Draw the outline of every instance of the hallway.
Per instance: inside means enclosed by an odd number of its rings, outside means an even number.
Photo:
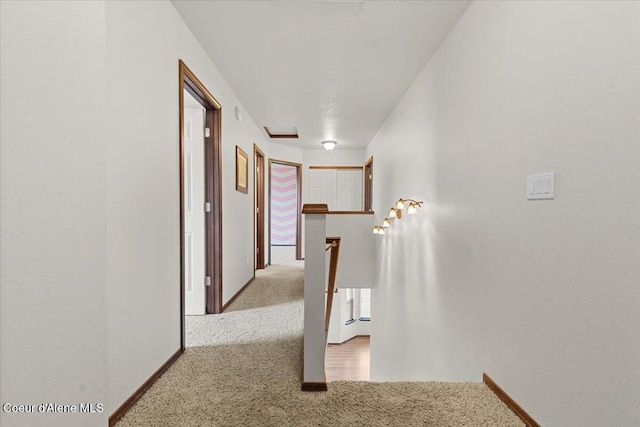
[[[412,425],[456,426],[465,425],[518,426],[523,424],[481,383],[377,383],[340,381],[330,383],[328,393],[300,392],[300,375],[302,367],[303,267],[299,266],[274,266],[258,271],[254,281],[222,315],[188,317],[187,350],[125,416],[117,426],[238,426],[365,425],[369,426]]]
[[[539,425],[575,427],[630,426],[640,421],[640,263],[640,97],[640,1],[204,1],[188,0],[116,1],[101,0],[49,1],[0,1],[0,219],[0,396],[16,408],[50,401],[67,407],[90,401],[102,411],[56,413],[0,411],[1,427],[113,426],[132,407],[120,425],[461,425],[510,425],[497,402],[479,382],[485,372]],[[389,225],[384,233],[367,234],[370,268],[351,268],[372,290],[369,329],[360,331],[355,305],[340,304],[340,324],[354,331],[335,341],[371,333],[371,379],[390,383],[329,382],[327,393],[301,393],[302,315],[321,320],[319,303],[302,308],[301,271],[274,267],[253,275],[269,258],[269,161],[300,165],[299,205],[337,200],[338,171],[362,170],[364,205],[373,226]],[[201,164],[186,148],[187,134],[200,140],[200,121],[184,121],[185,103],[184,83],[213,110],[205,114],[204,137],[214,160],[201,198],[188,178]],[[217,244],[205,246],[205,279],[189,244],[202,248],[185,227],[184,213],[203,216]],[[185,293],[205,290],[210,313],[231,306],[227,313],[195,319],[185,353]],[[323,350],[323,327],[306,336],[306,362]],[[322,276],[309,273],[305,298],[322,300]],[[417,215],[398,215],[399,200],[424,201]],[[280,213],[281,238],[291,235],[289,211]],[[318,357],[312,379],[319,384],[329,376]],[[342,183],[342,194],[360,194],[359,180]],[[468,383],[393,383],[431,379]]]

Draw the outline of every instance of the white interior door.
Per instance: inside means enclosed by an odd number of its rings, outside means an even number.
[[[353,170],[337,170],[337,176],[336,205],[335,210],[344,211],[363,211],[363,174],[361,169],[355,169]]]
[[[204,189],[205,175],[204,134],[204,115],[205,111],[189,93],[185,91],[185,104],[184,115],[184,180],[183,202],[184,208],[184,251],[185,315],[200,315],[205,314],[205,221],[204,203],[205,193]]]
[[[309,203],[322,203],[321,200],[322,189],[321,182],[322,178],[321,171],[314,169],[310,169],[309,174],[310,177],[309,182],[309,193],[308,191],[309,198]]]
[[[310,198],[309,203],[327,203],[329,210],[335,210],[336,190],[336,169],[311,169],[310,172],[311,177],[310,182],[310,193],[309,191]]]

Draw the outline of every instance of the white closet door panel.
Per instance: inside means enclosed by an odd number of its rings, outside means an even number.
[[[184,249],[185,311],[187,315],[200,315],[205,314],[205,216],[204,210],[205,194],[204,190],[205,172],[204,141],[204,110],[200,108],[185,108],[184,113],[184,175]]]
[[[362,187],[362,170],[337,170],[337,188],[336,192],[337,196],[336,210],[351,211],[359,211],[363,210]]]
[[[319,170],[311,169],[310,172],[309,203],[327,203],[329,210],[335,210],[336,200],[335,202],[336,194],[336,170],[324,170],[326,169]]]

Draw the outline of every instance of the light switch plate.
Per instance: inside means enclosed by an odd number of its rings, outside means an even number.
[[[527,177],[527,200],[554,199],[554,194],[555,172],[532,175]]]

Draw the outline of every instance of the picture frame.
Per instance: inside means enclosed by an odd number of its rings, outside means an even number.
[[[243,193],[248,193],[248,157],[247,153],[242,150],[239,146],[236,146],[236,190]]]

